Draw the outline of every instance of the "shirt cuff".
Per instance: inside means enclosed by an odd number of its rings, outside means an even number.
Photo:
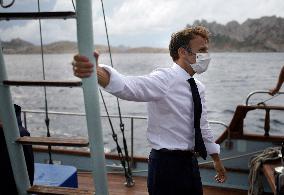
[[[104,88],[104,90],[110,93],[115,93],[123,90],[123,89],[125,85],[123,79],[123,75],[122,75],[113,68],[107,65],[103,64],[99,64],[99,66],[103,68],[109,73],[110,77],[110,81],[108,85]]]
[[[208,154],[210,155],[211,154],[216,154],[214,153],[220,154],[220,145],[215,143],[205,143],[207,142],[204,143]]]

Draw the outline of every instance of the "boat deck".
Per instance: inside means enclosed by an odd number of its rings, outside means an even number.
[[[140,177],[138,176],[134,177],[135,182],[135,186],[130,188],[125,187],[123,183],[124,179],[124,175],[118,174],[108,174],[108,178],[109,192],[110,195],[148,195],[147,188],[147,182],[146,177]],[[247,191],[232,189],[226,189],[214,187],[210,187],[206,186],[204,188],[204,195],[247,195]],[[90,172],[79,172],[78,175],[79,188],[84,189],[94,190],[93,181],[92,176]]]

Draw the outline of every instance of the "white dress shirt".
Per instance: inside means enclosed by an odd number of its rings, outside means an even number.
[[[193,150],[194,146],[195,133],[194,124],[194,112],[191,88],[187,80],[192,77],[183,69],[178,65],[174,63],[172,67],[168,68],[161,68],[154,71],[151,74],[143,76],[124,76],[109,66],[103,65],[99,65],[110,73],[110,82],[105,88],[106,91],[122,99],[126,100],[142,102],[148,102],[147,106],[148,114],[148,120],[147,137],[151,147],[158,150],[164,148],[171,150]],[[202,135],[208,154],[220,153],[220,146],[214,142],[214,138],[207,119],[207,109],[205,103],[205,87],[201,82],[195,79],[200,95],[202,106],[202,115],[200,120],[200,124]]]

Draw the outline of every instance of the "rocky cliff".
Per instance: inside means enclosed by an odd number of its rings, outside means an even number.
[[[42,49],[38,46],[18,38],[7,42],[2,42],[3,52],[7,54],[25,54],[40,53]],[[51,43],[43,46],[44,53],[78,53],[77,47],[77,43],[76,42],[68,41],[60,41],[58,42]],[[114,53],[163,53],[168,52],[168,49],[164,48],[158,48],[144,47],[132,48],[123,46],[120,46],[116,47],[112,47],[111,50]],[[95,45],[95,48],[101,53],[107,53],[108,51],[108,47],[104,45]]]
[[[269,17],[264,17],[257,19],[247,19],[244,23],[240,24],[236,21],[232,21],[224,25],[213,22],[210,23],[204,20],[200,21],[195,21],[192,25],[201,25],[205,26],[209,29],[212,34],[211,43],[211,47],[213,51],[238,51],[245,52],[250,51],[257,52],[261,51],[266,52],[284,52],[284,18],[273,16]]]
[[[212,35],[211,38],[210,47],[210,51],[221,52],[284,52],[284,18],[273,16],[270,17],[264,17],[257,19],[249,19],[242,23],[241,24],[235,21],[232,21],[224,25],[213,22],[207,22],[206,20],[196,21],[191,25],[186,26],[199,25],[206,26],[210,31]],[[2,42],[2,45],[4,53],[14,54],[17,53],[23,54],[36,53],[40,53],[40,46],[28,42],[20,39],[14,39],[8,42]],[[60,41],[45,45],[44,46],[44,53],[77,53],[77,45],[75,42],[67,41]],[[112,47],[112,53],[161,53],[168,52],[168,48],[157,48],[145,47],[133,48],[122,46]],[[97,45],[94,47],[102,53],[108,52],[107,46],[103,45]]]

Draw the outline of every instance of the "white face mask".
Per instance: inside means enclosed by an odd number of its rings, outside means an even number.
[[[200,74],[206,71],[208,68],[211,58],[209,54],[210,53],[196,53],[196,63],[192,64],[190,64],[190,65],[194,71],[198,74]]]

